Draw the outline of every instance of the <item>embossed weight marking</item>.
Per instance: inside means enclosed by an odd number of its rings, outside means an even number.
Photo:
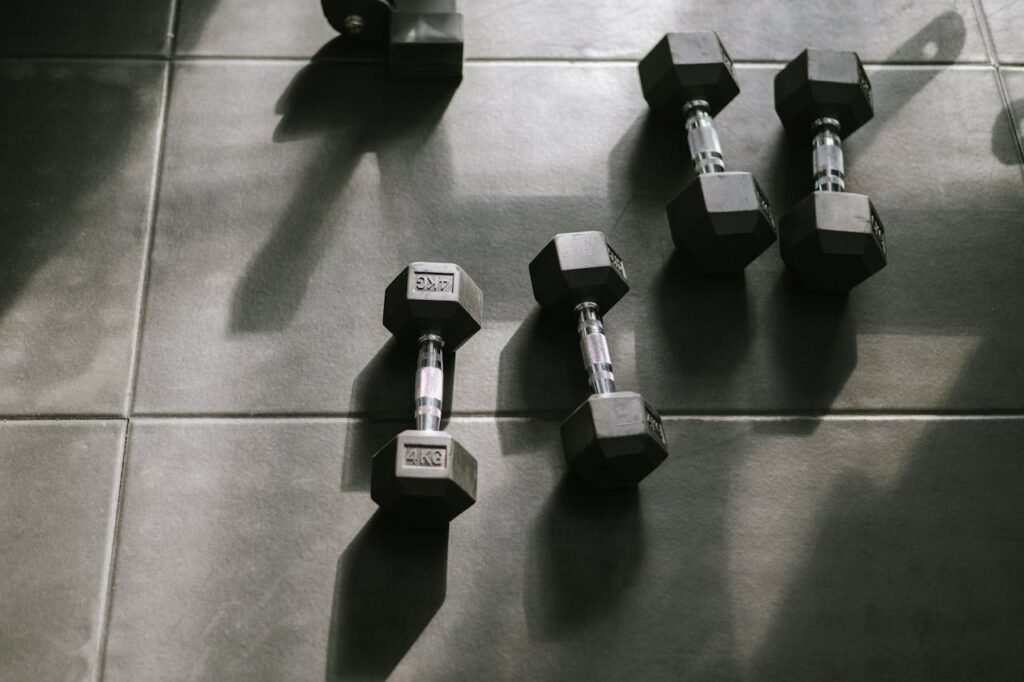
[[[417,291],[445,293],[450,292],[454,290],[454,275],[447,273],[438,273],[416,272],[414,275],[414,286]]]
[[[479,330],[482,313],[482,294],[477,286],[459,266],[447,263],[413,263],[396,277],[385,292],[383,323],[397,338],[416,343],[418,348],[414,398],[415,429],[405,430],[374,455],[371,479],[371,495],[385,512],[408,523],[418,525],[438,525],[446,523],[476,502],[477,462],[450,434],[442,430],[444,387],[444,353],[454,351]]]
[[[663,425],[656,411],[637,393],[616,390],[616,381],[602,316],[629,290],[623,262],[599,231],[558,234],[529,265],[534,297],[543,307],[556,309],[575,318],[581,355],[592,395],[561,424],[563,448],[569,467],[578,475],[596,487],[607,488],[635,485],[657,467],[668,455]]]

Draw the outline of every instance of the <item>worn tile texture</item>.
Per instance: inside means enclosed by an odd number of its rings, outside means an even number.
[[[1004,0],[821,1],[780,3],[608,0],[569,3],[463,0],[467,59],[461,83],[390,80],[379,48],[351,48],[329,28],[318,1],[162,0],[106,3],[13,3],[0,13],[0,520],[0,680],[622,680],[1010,680],[1024,678],[1024,502],[1024,306],[1024,127],[1024,9]],[[663,209],[691,176],[683,132],[648,119],[635,62],[667,31],[717,29],[736,62],[742,92],[716,120],[729,169],[753,171],[779,216],[811,187],[808,142],[786,138],[772,107],[772,78],[805,46],[857,49],[867,64],[876,99],[876,118],[845,141],[848,189],[870,195],[887,229],[889,266],[844,298],[812,296],[792,284],[773,248],[737,277],[706,277],[674,253]],[[414,358],[380,324],[384,286],[412,260],[452,260],[463,265],[484,291],[484,329],[446,362],[449,429],[479,461],[478,503],[442,532],[397,527],[378,514],[369,494],[370,455],[411,422]],[[554,233],[603,229],[624,261],[633,289],[605,318],[620,387],[639,390],[665,415],[670,458],[635,490],[599,495],[566,477],[558,426],[586,391],[572,321],[541,316],[530,291],[527,264]]]
[[[13,682],[24,680],[88,680],[96,676],[113,536],[124,439],[123,422],[84,421],[80,422],[0,422],[0,564],[3,568],[0,580],[0,681]]]
[[[129,385],[137,320],[138,291],[143,279],[144,246],[156,167],[158,129],[166,66],[154,62],[18,60],[0,62],[0,297],[0,414],[123,414]]]

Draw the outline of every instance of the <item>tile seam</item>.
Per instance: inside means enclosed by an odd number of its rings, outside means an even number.
[[[93,679],[97,682],[102,682],[105,677],[106,658],[113,607],[113,594],[128,462],[128,454],[132,430],[131,411],[134,404],[141,350],[141,343],[145,318],[145,307],[151,268],[152,249],[154,240],[165,154],[172,82],[174,66],[172,57],[176,44],[176,32],[180,14],[180,0],[171,0],[169,23],[169,42],[163,84],[150,200],[150,208],[143,247],[142,270],[136,304],[135,333],[132,348],[132,357],[124,406],[124,432],[119,467],[110,542],[105,569],[106,579],[100,613],[100,621]]]
[[[174,74],[174,65],[168,62],[164,79],[162,105],[160,114],[153,177],[151,187],[150,208],[144,240],[141,266],[142,270],[135,308],[135,332],[131,352],[132,356],[123,411],[124,416],[129,417],[134,406],[141,358],[141,347],[146,316],[146,305],[151,275],[151,265],[156,225],[158,214],[164,166],[171,92]]]
[[[664,421],[737,421],[760,422],[813,421],[1013,421],[1024,420],[1024,412],[979,413],[975,412],[903,412],[783,413],[694,413],[665,413],[661,415]],[[401,425],[410,422],[406,417],[390,416],[362,416],[319,414],[268,415],[133,415],[130,421],[137,424],[156,423],[280,423],[319,422],[393,424]],[[513,422],[562,421],[568,413],[560,411],[551,413],[488,415],[456,414],[446,418],[446,423],[457,422]]]
[[[117,482],[111,524],[110,541],[104,568],[105,580],[99,609],[100,619],[93,680],[99,682],[103,680],[110,620],[112,612],[114,576],[121,522],[128,452],[131,430],[131,419],[122,419],[124,432],[118,465]]]
[[[303,64],[311,61],[311,56],[235,55],[182,55],[166,56],[155,54],[151,55],[97,54],[25,54],[0,56],[0,62],[107,62],[116,61],[150,63],[294,63]],[[635,65],[640,58],[524,57],[496,57],[492,58],[466,58],[465,64],[488,65]],[[865,66],[876,68],[899,68],[977,70],[992,67],[991,61],[929,62],[871,61],[863,61]],[[737,66],[782,68],[787,62],[780,60],[756,59],[742,60],[733,60]],[[380,58],[327,58],[316,59],[321,62],[362,64],[383,62]]]

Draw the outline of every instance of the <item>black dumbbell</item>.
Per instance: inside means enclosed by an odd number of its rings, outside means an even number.
[[[780,220],[780,251],[785,264],[811,290],[845,292],[886,266],[887,259],[884,228],[872,203],[866,195],[845,192],[845,174],[842,141],[874,116],[871,86],[858,55],[854,52],[807,49],[775,76],[775,108],[788,134],[798,139],[811,139],[814,190]]]
[[[349,42],[389,42],[390,75],[397,77],[426,78],[461,78],[464,47],[462,15],[456,11],[456,0],[320,0],[327,21]]]
[[[459,266],[453,263],[411,263],[386,289],[383,318],[384,326],[399,339],[416,342],[419,348],[415,392],[415,429],[403,431],[373,456],[370,496],[388,514],[414,525],[437,525],[446,523],[475,503],[478,462],[451,435],[441,429],[444,389],[443,350],[454,351],[481,328],[482,308],[482,291]]]
[[[668,33],[638,65],[644,96],[655,116],[671,125],[685,127],[696,176],[666,208],[674,244],[706,272],[739,272],[776,241],[775,222],[767,199],[752,175],[744,172],[727,172],[718,136],[711,120],[740,92],[732,61],[715,33],[711,32]]]
[[[581,351],[592,394],[561,425],[563,448],[569,468],[596,487],[607,488],[636,485],[667,457],[667,446],[661,417],[638,393],[616,391],[615,379],[602,317],[629,289],[623,262],[607,243],[603,232],[590,231],[557,235],[531,262],[529,267],[534,297],[542,307],[576,317]]]

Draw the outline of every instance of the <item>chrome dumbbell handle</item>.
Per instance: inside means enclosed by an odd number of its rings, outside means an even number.
[[[419,348],[415,389],[415,413],[416,429],[422,431],[439,431],[441,427],[444,387],[443,364],[443,352],[444,342],[441,336],[434,334],[425,334],[419,338]]]
[[[840,123],[834,118],[825,117],[816,120],[813,125],[812,154],[812,166],[814,177],[814,191],[844,192],[845,187],[845,172]]]
[[[607,338],[605,334],[599,307],[595,302],[586,301],[576,306],[578,335],[581,352],[591,391],[595,394],[607,394],[615,391],[615,378]]]
[[[685,118],[685,128],[687,132],[687,141],[691,156],[696,172],[700,175],[704,174],[724,172],[726,168],[720,142],[710,112],[710,104],[704,100],[692,100],[685,105],[682,111]]]

